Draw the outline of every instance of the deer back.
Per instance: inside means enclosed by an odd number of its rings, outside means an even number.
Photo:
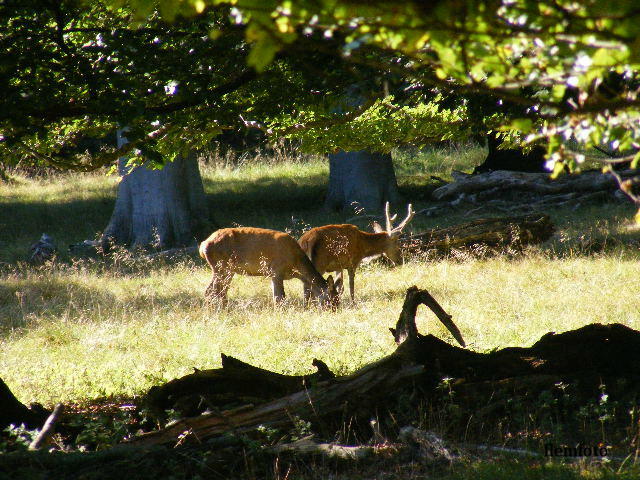
[[[321,273],[357,267],[363,258],[370,256],[386,253],[393,239],[386,233],[370,233],[359,230],[356,226],[349,224],[339,224],[312,228],[300,237],[299,242],[304,252],[308,255],[316,269]]]
[[[312,265],[305,261],[306,257],[295,240],[286,233],[273,230],[251,227],[221,228],[200,244],[200,254],[209,264],[213,269],[226,269],[235,273],[259,276],[280,276],[285,279],[313,276]]]

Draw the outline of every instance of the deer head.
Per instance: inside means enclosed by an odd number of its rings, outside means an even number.
[[[397,213],[390,217],[389,202],[385,202],[385,219],[386,229],[383,229],[379,223],[373,221],[373,228],[375,233],[386,233],[389,238],[384,254],[393,262],[396,264],[402,263],[402,259],[399,239],[402,231],[413,218],[415,214],[412,208],[412,204],[408,204],[407,213],[406,217],[394,228],[393,223],[397,217]]]

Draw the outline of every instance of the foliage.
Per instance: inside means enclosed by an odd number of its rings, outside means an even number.
[[[519,132],[532,140],[536,137],[547,137],[554,160],[580,161],[581,157],[562,148],[561,140],[573,138],[583,147],[606,145],[613,150],[625,151],[635,147],[640,134],[638,88],[640,12],[633,1],[616,2],[615,7],[605,0],[571,1],[487,0],[465,0],[428,2],[410,1],[400,4],[378,1],[362,3],[356,0],[274,0],[257,3],[251,0],[210,0],[211,5],[231,5],[235,21],[247,25],[246,36],[252,43],[251,63],[259,70],[265,68],[277,52],[285,50],[295,40],[318,34],[341,41],[343,57],[354,64],[374,65],[381,70],[390,72],[413,84],[415,90],[433,88],[467,94],[489,94],[498,101],[522,106],[521,118],[502,118],[503,128]],[[202,0],[186,0],[177,4],[187,3],[203,9],[209,2]],[[395,57],[383,66],[383,55]]]
[[[38,430],[30,430],[23,424],[18,426],[14,425],[10,425],[1,432],[0,433],[0,453],[19,450],[27,450],[29,446],[39,433]]]
[[[190,149],[203,147],[222,131],[244,128],[243,117],[250,115],[265,119],[290,111],[321,104],[321,93],[328,95],[354,82],[353,74],[338,66],[342,61],[331,48],[318,50],[300,45],[300,51],[280,55],[258,74],[247,63],[251,54],[244,38],[244,27],[233,22],[226,9],[212,9],[194,18],[170,17],[175,21],[169,24],[154,11],[142,20],[124,6],[109,9],[101,2],[44,2],[28,0],[4,4],[0,24],[0,45],[5,53],[0,60],[0,81],[5,87],[0,115],[0,154],[5,163],[29,162],[85,170],[108,164],[124,154],[161,164]],[[115,144],[115,130],[125,126],[129,143],[118,149]],[[136,14],[145,13],[144,2],[138,2]]]
[[[394,97],[390,96],[375,101],[359,115],[347,123],[334,123],[315,118],[309,121],[301,120],[301,116],[279,119],[278,123],[283,132],[287,132],[289,137],[301,139],[303,149],[315,152],[335,152],[340,149],[347,150],[358,150],[365,148],[376,151],[388,152],[400,145],[406,144],[423,145],[445,140],[456,140],[470,136],[466,109],[464,105],[448,109],[439,105],[439,98],[435,98],[432,102],[419,104],[415,106],[399,106],[394,103]],[[333,115],[329,113],[320,118],[327,120],[332,119]],[[274,134],[278,134],[278,127],[273,127]],[[317,123],[326,123],[318,128]],[[314,115],[313,111],[306,115]]]
[[[637,139],[640,134],[638,88],[638,41],[640,13],[633,2],[584,1],[470,0],[389,3],[348,0],[175,0],[156,3],[150,0],[91,2],[68,1],[44,5],[34,0],[9,4],[0,42],[7,52],[0,71],[7,88],[0,124],[2,155],[14,161],[25,157],[65,167],[92,168],[125,153],[139,154],[160,164],[187,148],[202,147],[223,130],[246,127],[259,128],[273,136],[300,137],[307,149],[320,152],[364,148],[386,151],[401,141],[418,144],[492,130],[502,131],[509,143],[540,142],[548,145],[551,166],[559,174],[564,163],[574,167],[583,162],[585,149],[598,146],[637,162]],[[122,124],[128,126],[129,145],[117,151],[106,139],[96,141]],[[355,84],[366,99],[339,113],[336,107]],[[577,148],[566,146],[569,138]],[[633,195],[630,184],[624,190]]]

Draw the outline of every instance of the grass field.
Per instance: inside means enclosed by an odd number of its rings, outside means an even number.
[[[404,265],[393,269],[374,262],[362,267],[356,276],[356,303],[346,300],[337,313],[301,308],[302,284],[294,280],[285,283],[288,297],[285,306],[273,308],[269,280],[235,276],[230,292],[231,309],[219,312],[203,304],[203,292],[211,275],[202,261],[188,260],[173,265],[139,265],[123,254],[108,267],[97,263],[73,261],[63,250],[57,263],[35,268],[22,263],[30,244],[46,231],[62,246],[93,237],[106,225],[114,202],[116,178],[94,173],[57,175],[36,179],[15,176],[11,184],[0,185],[0,375],[22,402],[86,402],[103,396],[137,396],[153,385],[202,368],[219,367],[221,351],[257,366],[284,373],[312,372],[311,359],[322,358],[335,373],[348,373],[395,350],[388,328],[396,322],[407,287],[414,285],[427,289],[453,317],[471,349],[485,351],[506,346],[528,346],[548,331],[562,332],[591,323],[617,322],[640,329],[640,312],[637,285],[640,254],[636,248],[617,247],[592,255],[583,247],[588,238],[640,238],[630,224],[632,208],[618,205],[595,206],[581,210],[549,212],[559,228],[553,239],[520,255],[483,258],[459,255],[440,260],[408,259]],[[213,162],[202,166],[205,188],[217,221],[223,225],[239,224],[282,229],[342,221],[339,215],[325,215],[319,210],[328,173],[328,163],[314,158],[305,161],[287,160],[264,162]],[[449,176],[453,155],[457,169],[470,170],[483,154],[479,149],[431,153],[423,158],[398,155],[397,168],[401,191],[420,208],[429,188],[428,175]],[[411,225],[412,231],[474,219],[453,211],[448,217],[418,218]],[[419,309],[418,329],[454,341],[430,312]]]

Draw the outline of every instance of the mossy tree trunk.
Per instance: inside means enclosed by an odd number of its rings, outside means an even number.
[[[119,173],[123,177],[118,187],[116,202],[112,216],[103,234],[102,245],[107,251],[112,244],[127,246],[133,248],[151,246],[155,248],[164,249],[192,245],[210,234],[214,226],[210,223],[208,208],[196,156],[192,154],[185,156],[179,156],[173,161],[168,163],[161,169],[151,169],[144,165],[128,168],[124,159],[119,160]]]
[[[362,150],[354,152],[340,152],[329,155],[330,167],[329,185],[324,207],[330,211],[363,208],[369,212],[381,211],[386,201],[394,204],[399,201],[399,194],[391,154],[372,153]]]

